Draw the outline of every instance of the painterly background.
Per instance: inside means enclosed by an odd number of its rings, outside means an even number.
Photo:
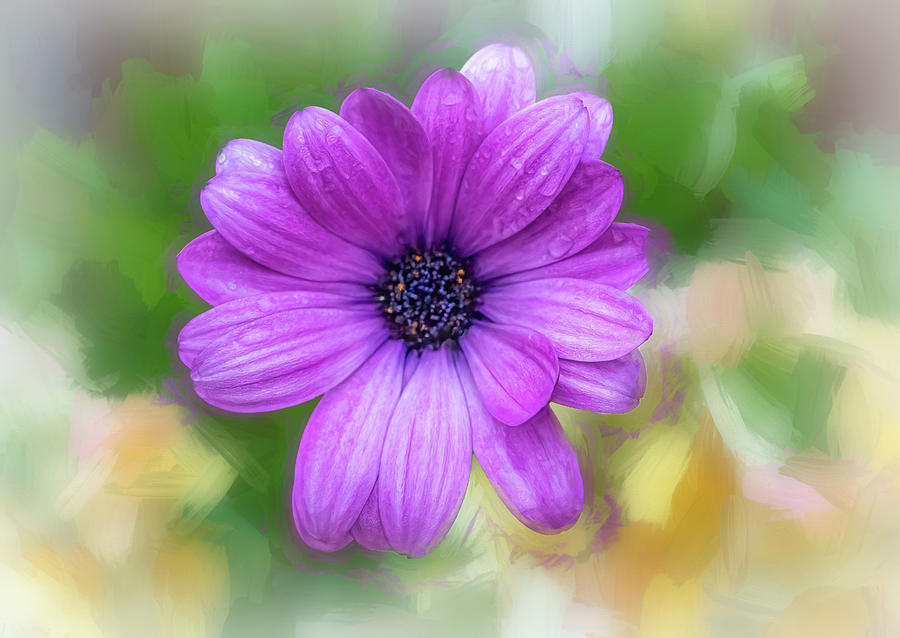
[[[900,5],[889,1],[683,0],[478,2],[401,0],[121,2],[43,0],[2,4],[0,155],[0,634],[14,636],[450,636],[847,637],[900,635],[900,51],[896,39]],[[208,412],[192,393],[171,346],[181,324],[205,308],[173,271],[174,254],[207,226],[197,201],[220,146],[235,136],[277,143],[292,111],[312,103],[334,109],[355,86],[375,85],[408,100],[432,68],[460,65],[479,46],[492,41],[514,42],[527,50],[538,68],[539,94],[586,86],[609,97],[616,121],[605,157],[626,175],[625,217],[651,226],[651,273],[633,290],[655,314],[655,334],[643,348],[649,375],[647,396],[634,413],[609,416],[557,409],[581,457],[588,495],[585,515],[572,530],[547,538],[529,531],[507,513],[477,466],[459,518],[445,541],[428,557],[414,560],[350,548],[331,556],[306,551],[293,536],[286,506],[295,451],[311,405],[249,418]]]

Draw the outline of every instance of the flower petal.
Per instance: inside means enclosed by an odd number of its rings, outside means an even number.
[[[584,91],[573,94],[580,98],[588,110],[590,119],[590,126],[583,157],[585,159],[599,159],[602,155],[611,133],[613,122],[613,113],[611,105],[607,100],[589,92]]]
[[[276,147],[251,139],[235,139],[228,142],[218,155],[216,161],[216,174],[221,175],[235,173],[259,173],[271,175],[284,174],[282,155],[282,151]]]
[[[476,457],[498,494],[513,514],[526,526],[544,534],[560,532],[570,527],[578,520],[583,508],[584,488],[576,455],[559,422],[549,407],[544,407],[539,413],[518,427],[509,427],[495,420],[480,419],[478,426],[473,423],[473,441]]]
[[[326,308],[302,308],[274,313],[238,326],[209,344],[193,359],[191,376],[198,395],[212,405],[235,412],[256,412],[276,410],[305,402],[330,389],[342,381],[370,356],[387,338],[382,318],[361,310]]]
[[[272,270],[253,261],[227,243],[217,231],[213,230],[199,236],[186,245],[177,255],[177,268],[182,277],[193,290],[209,304],[216,305],[239,298],[270,292],[308,287],[317,283],[306,281]],[[317,284],[326,286],[330,284]]]
[[[590,281],[558,278],[495,286],[482,295],[482,313],[495,321],[520,325],[542,333],[551,341],[559,357],[583,361],[606,361],[620,357],[633,350],[647,339],[652,331],[652,319],[644,307],[636,299],[617,289]]]
[[[397,181],[403,198],[404,208],[410,222],[418,220],[416,226],[421,228],[431,199],[433,168],[431,145],[425,131],[407,107],[391,96],[375,89],[365,88],[353,91],[343,102],[340,111],[340,116],[365,135],[382,157]]]
[[[527,55],[517,47],[501,44],[492,44],[477,51],[462,67],[461,73],[467,77],[478,90],[482,102],[484,122],[483,132],[487,133],[521,109],[534,103],[536,94],[536,83],[534,70]]]
[[[621,175],[617,169],[599,160],[587,160],[580,163],[561,192],[545,211],[518,233],[487,248],[475,256],[475,273],[482,280],[513,272],[539,267],[571,256],[588,246],[605,232],[617,214],[622,201],[624,186]]]
[[[621,290],[626,290],[643,277],[648,270],[645,246],[648,230],[644,227],[635,224],[613,223],[609,230],[588,247],[576,254],[563,260],[541,267],[505,276],[497,280],[497,284],[528,281],[551,278],[570,278],[585,279],[608,285]]]
[[[288,290],[251,296],[224,303],[194,318],[185,325],[178,336],[179,357],[189,367],[194,367],[194,360],[205,348],[231,330],[269,315],[289,310],[308,308],[351,308],[368,296],[365,287],[349,284],[328,284],[328,290]]]
[[[460,375],[464,381],[472,427],[473,447],[476,458],[500,497],[514,515],[529,528],[542,533],[555,533],[563,530],[575,523],[582,511],[584,498],[583,483],[575,453],[556,417],[549,407],[545,406],[526,422],[516,427],[510,427],[493,418],[480,402],[476,393],[470,390],[470,384],[475,382],[461,370]]]
[[[341,239],[315,222],[299,204],[282,174],[244,173],[227,173],[213,178],[200,194],[201,206],[212,224],[229,244],[254,261],[275,270],[304,279],[324,281],[351,281],[372,282],[378,277],[381,267],[374,255]]]
[[[481,107],[478,93],[465,76],[452,69],[443,69],[435,72],[423,82],[413,102],[412,111],[428,135],[432,149],[434,177],[430,208],[422,232],[427,246],[434,246],[443,243],[449,230],[461,179],[467,165],[482,139],[479,123],[481,119]]]
[[[374,551],[388,551],[392,548],[385,535],[378,506],[378,480],[375,484],[359,515],[358,519],[350,531],[355,541],[362,546]]]
[[[374,486],[378,473],[386,429],[401,391],[405,354],[405,348],[401,341],[389,340],[349,377],[326,393],[315,408],[302,435],[297,457],[292,495],[294,522],[299,534],[307,545],[323,551],[333,551],[346,545],[351,539],[350,532]]]
[[[284,132],[284,163],[289,182],[300,203],[317,222],[348,241],[388,257],[396,255],[410,240],[399,187],[385,161],[365,136],[337,115],[320,107],[309,107],[292,115]]]
[[[532,330],[512,325],[501,325],[477,320],[461,340],[460,344],[480,395],[488,411],[496,418],[508,425],[518,425],[527,420],[548,403],[558,376],[558,362],[553,346],[547,338]]]
[[[452,523],[462,502],[468,482],[472,455],[470,424],[465,399],[449,350],[444,349],[424,352],[408,385],[404,388],[390,423],[383,450],[378,485],[378,503],[381,519],[387,539],[397,551],[413,556],[424,555],[440,542]]]
[[[646,371],[643,359],[640,352],[636,350],[621,358],[608,361],[588,362],[560,359],[560,376],[551,400],[561,405],[603,413],[620,413],[629,412],[637,406],[646,389]]]
[[[520,111],[492,131],[481,144],[467,167],[460,187],[450,235],[454,246],[463,256],[468,256],[517,232],[538,216],[559,194],[577,166],[583,150],[588,124],[587,112],[578,97],[560,96],[546,99]]]

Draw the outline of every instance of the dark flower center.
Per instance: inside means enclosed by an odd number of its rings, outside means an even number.
[[[445,341],[457,339],[465,333],[476,313],[476,286],[467,272],[466,263],[444,250],[413,251],[387,265],[383,279],[376,289],[378,300],[382,307],[382,313],[388,322],[392,337],[396,339],[403,339],[409,347],[417,350],[438,349]]]

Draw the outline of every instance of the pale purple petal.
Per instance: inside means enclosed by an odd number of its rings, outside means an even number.
[[[481,107],[477,91],[463,75],[453,69],[442,69],[429,76],[421,86],[413,102],[412,111],[427,133],[432,148],[434,177],[430,209],[421,233],[428,247],[443,243],[449,231],[460,183],[466,167],[482,139],[480,126],[481,116]]]
[[[337,115],[320,107],[308,107],[292,115],[284,132],[284,163],[289,182],[300,203],[312,217],[326,228],[350,242],[388,257],[397,255],[411,240],[402,204],[402,197],[397,182],[385,161],[365,136]]]
[[[517,47],[501,44],[492,44],[477,51],[462,67],[461,73],[467,77],[477,89],[481,98],[484,118],[483,131],[487,133],[521,109],[534,103],[536,94],[536,83],[534,70],[527,55]]]
[[[551,400],[561,405],[603,413],[622,413],[631,411],[637,406],[646,389],[646,371],[643,359],[640,352],[636,350],[621,358],[608,361],[588,362],[559,359],[560,372],[559,379]]]
[[[570,527],[578,518],[582,510],[584,497],[583,483],[575,453],[556,417],[548,406],[544,406],[531,419],[513,428],[493,418],[481,403],[477,392],[470,389],[474,381],[465,373],[465,365],[460,365],[460,375],[464,382],[472,426],[473,448],[477,460],[500,497],[514,515],[529,528],[542,533],[555,533]]]
[[[351,539],[350,532],[373,488],[378,474],[385,433],[401,390],[406,349],[400,341],[389,340],[352,374],[341,383],[325,393],[310,417],[302,436],[297,456],[292,496],[294,522],[299,534],[307,545],[323,551],[333,551],[346,545]]]
[[[513,514],[526,526],[541,533],[557,533],[570,527],[578,520],[583,507],[584,489],[576,455],[559,422],[549,407],[544,407],[539,413],[518,427],[509,427],[493,419],[482,419],[479,424],[473,424],[473,440],[475,455],[498,494]]]
[[[362,546],[374,551],[388,551],[392,548],[385,534],[378,506],[378,481],[375,485],[364,505],[355,524],[351,530],[352,537]]]
[[[283,174],[243,173],[227,173],[213,178],[200,194],[201,206],[212,224],[229,244],[254,261],[275,270],[304,279],[324,281],[347,281],[374,282],[380,271],[380,264],[374,255],[341,239],[315,222],[297,202]]]
[[[525,282],[539,279],[558,278],[572,278],[585,279],[612,286],[621,290],[626,290],[643,277],[648,272],[648,265],[645,253],[645,246],[648,230],[640,225],[621,223],[613,223],[607,231],[592,244],[580,252],[563,260],[544,266],[502,277],[497,283]]]
[[[585,280],[559,278],[495,286],[483,294],[481,310],[489,318],[499,322],[521,325],[542,333],[551,341],[559,357],[583,361],[605,361],[618,358],[633,350],[647,339],[652,331],[652,320],[648,312],[636,299],[613,287]]]
[[[354,312],[366,312],[360,305],[368,299],[369,294],[366,288],[351,284],[328,284],[328,290],[287,290],[261,294],[242,298],[221,304],[212,309],[197,316],[187,323],[178,336],[178,350],[180,359],[189,367],[194,367],[194,361],[199,353],[212,343],[236,328],[269,315],[289,310],[316,308],[359,309]]]
[[[558,376],[558,361],[552,344],[546,337],[532,330],[513,325],[503,325],[477,320],[459,342],[485,406],[493,416],[508,425],[518,425],[530,418],[542,407],[548,403]]]
[[[271,175],[279,174],[283,175],[283,163],[281,150],[273,146],[251,139],[235,139],[228,142],[218,155],[216,161],[216,175],[222,175],[232,173],[259,173]]]
[[[177,268],[183,279],[201,298],[211,305],[216,305],[239,298],[275,291],[297,289],[327,290],[331,283],[302,280],[265,267],[250,259],[227,243],[217,231],[213,230],[197,237],[184,247],[177,256]]]
[[[375,89],[363,88],[353,92],[342,103],[339,115],[365,135],[385,161],[397,181],[403,198],[404,208],[410,222],[421,228],[430,203],[433,177],[433,166],[431,146],[425,131],[407,107],[391,96]]]
[[[546,99],[520,111],[493,130],[481,144],[467,167],[460,187],[450,235],[454,246],[462,256],[468,256],[517,232],[538,216],[558,195],[576,168],[582,153],[588,122],[587,112],[579,98],[561,96]]]
[[[386,537],[396,551],[413,556],[423,556],[441,541],[452,523],[462,502],[468,482],[472,455],[470,425],[465,399],[449,350],[425,351],[417,368],[402,393],[389,426],[384,446],[378,483],[379,510]]]
[[[599,160],[587,160],[580,163],[561,192],[545,211],[518,233],[483,250],[474,257],[475,275],[482,280],[550,264],[575,254],[588,246],[605,232],[617,214],[622,201],[624,187],[621,175],[617,169]]]
[[[580,98],[588,110],[590,118],[590,127],[584,152],[583,159],[598,159],[602,156],[611,133],[613,122],[613,113],[611,105],[607,100],[587,91],[572,94]]]
[[[327,308],[304,308],[274,313],[238,326],[213,341],[193,359],[191,377],[198,395],[212,405],[235,412],[253,412],[270,411],[303,403],[330,389],[342,381],[366,360],[387,338],[383,319],[370,311]]]

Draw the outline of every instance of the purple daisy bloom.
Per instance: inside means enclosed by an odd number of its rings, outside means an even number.
[[[505,503],[524,524],[545,534],[563,530],[577,521],[583,507],[583,486],[576,456],[548,402],[603,412],[629,411],[644,393],[645,371],[637,347],[650,336],[653,321],[639,302],[624,292],[646,272],[645,227],[613,222],[624,195],[621,173],[599,159],[611,130],[612,111],[606,100],[584,92],[536,100],[535,75],[526,55],[516,47],[492,44],[476,53],[461,70],[437,70],[422,85],[410,108],[377,89],[359,89],[346,98],[338,114],[313,106],[293,114],[284,133],[283,150],[243,138],[228,143],[217,159],[216,175],[201,192],[201,206],[215,229],[193,240],[178,256],[178,269],[188,284],[214,308],[191,320],[179,335],[179,356],[189,368],[197,394],[212,405],[235,412],[274,411],[324,395],[310,417],[299,446],[292,497],[294,522],[301,538],[312,548],[333,552],[354,540],[369,548],[422,556],[442,539],[458,512],[468,483],[473,453]]]

